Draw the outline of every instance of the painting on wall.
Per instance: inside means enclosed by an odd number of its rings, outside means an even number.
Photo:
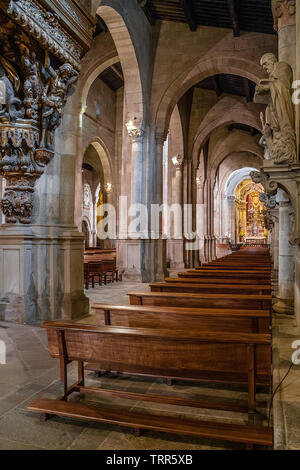
[[[84,209],[90,209],[91,205],[91,193],[90,186],[87,184],[84,185],[83,198],[83,203]]]

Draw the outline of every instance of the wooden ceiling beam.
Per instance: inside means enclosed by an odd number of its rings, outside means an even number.
[[[235,0],[227,0],[227,3],[229,11],[232,24],[233,34],[234,32],[234,37],[239,37],[240,35],[240,30],[238,17],[235,2]]]
[[[211,77],[212,85],[213,83],[213,88],[214,88],[217,95],[217,96],[221,96],[223,92],[221,86],[220,87],[220,82],[217,76],[215,75]]]
[[[189,25],[191,31],[193,32],[197,30],[197,25],[195,20],[194,17],[191,5],[191,1],[189,0],[180,0],[180,3],[185,15],[185,17]]]
[[[244,76],[243,81],[245,94],[247,102],[250,102],[251,100],[251,94],[249,80],[245,77]]]
[[[115,65],[112,65],[111,68],[116,75],[124,82],[124,77],[122,73],[122,72],[119,71]]]

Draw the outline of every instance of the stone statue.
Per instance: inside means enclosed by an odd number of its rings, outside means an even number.
[[[18,89],[16,90],[18,83],[16,75],[14,75],[15,72],[13,67],[7,61],[4,57],[0,56],[0,80],[5,88],[5,103],[0,105],[0,121],[10,121],[15,122],[17,118],[24,118],[24,109],[21,101],[15,94]]]
[[[268,79],[262,79],[257,86],[255,96],[253,102],[267,104],[265,116],[261,115],[263,137],[273,160],[276,164],[283,163],[292,163],[296,161],[296,141],[294,125],[294,109],[291,97],[292,95],[292,87],[293,73],[290,65],[284,62],[278,62],[274,54],[268,53],[261,58],[261,64],[268,75]]]
[[[56,72],[51,66],[48,54],[46,52],[45,65],[45,69],[50,73],[50,78],[46,86],[43,91],[42,98],[43,105],[42,120],[42,133],[40,147],[43,148],[53,149],[53,140],[54,132],[60,124],[62,115],[62,109],[66,102],[68,92],[73,83],[75,83],[78,78],[78,72],[68,63],[63,64]]]
[[[34,51],[30,52],[28,47],[24,42],[18,43],[21,57],[21,61],[22,67],[25,73],[26,79],[24,85],[24,92],[25,96],[24,100],[24,104],[26,108],[26,118],[37,120],[38,118],[38,113],[40,106],[41,97],[41,93],[42,85],[41,87],[40,67],[39,63],[36,58],[36,55]]]

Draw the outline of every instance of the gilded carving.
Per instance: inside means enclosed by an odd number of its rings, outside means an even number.
[[[290,65],[284,62],[278,62],[274,54],[268,53],[263,56],[261,60],[261,65],[268,74],[268,78],[260,80],[255,93],[254,102],[259,103],[267,104],[265,117],[261,113],[262,129],[263,137],[266,145],[275,164],[290,164],[296,162],[296,139],[294,125],[295,120],[293,103],[291,98],[292,94],[292,87],[293,73]]]

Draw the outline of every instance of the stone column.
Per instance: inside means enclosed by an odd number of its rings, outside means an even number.
[[[182,239],[176,239],[172,238],[167,241],[168,246],[168,250],[170,262],[170,268],[174,268],[179,269],[184,268],[184,240],[182,234],[182,218],[178,221],[175,217],[174,223],[172,227],[174,231],[171,235],[177,234],[177,235],[181,234]],[[175,157],[173,157],[172,162],[175,168],[175,174],[172,183],[172,204],[176,204],[182,208],[182,175],[183,155],[178,155]]]
[[[235,243],[235,196],[227,196],[227,201],[226,222],[226,230],[229,235],[230,233],[230,239],[233,244]]]
[[[31,323],[46,320],[54,320],[58,318],[73,319],[86,315],[89,310],[89,299],[84,295],[83,284],[83,259],[84,237],[75,224],[76,213],[74,200],[75,194],[79,194],[80,206],[82,210],[82,178],[81,161],[77,156],[78,144],[78,129],[79,109],[74,105],[66,106],[62,123],[59,130],[60,138],[55,141],[56,153],[36,185],[32,223],[27,225],[11,225],[5,224],[0,227],[0,265],[2,274],[0,280],[0,310],[5,320]],[[77,176],[80,180],[77,186]]]
[[[296,0],[273,0],[274,29],[278,32],[278,57],[279,61],[283,61],[289,63],[293,69],[295,75],[296,70]]]
[[[294,292],[295,270],[295,247],[289,244],[289,238],[291,230],[291,216],[293,212],[292,206],[289,201],[283,201],[279,203],[279,261],[278,284],[279,289],[277,297],[279,301],[274,305],[273,310],[278,313],[287,314],[294,314]]]
[[[165,134],[160,132],[156,132],[156,157],[153,162],[154,163],[151,181],[151,191],[153,188],[154,194],[154,202],[161,206],[163,203],[163,149],[166,138]],[[154,276],[156,281],[164,280],[166,273],[166,240],[162,238],[162,214],[160,214],[159,232],[155,235],[156,239],[152,241],[152,243],[154,250]]]
[[[204,194],[204,184],[203,177],[199,176],[196,181],[197,185],[197,194],[196,201],[197,205],[196,224],[196,228],[197,234],[199,238],[199,260],[200,264],[205,264],[205,217]]]
[[[271,236],[271,253],[275,277],[277,277],[278,273],[279,257],[279,211],[278,209],[274,209],[269,211],[273,221],[273,226]]]
[[[131,184],[129,197],[127,199],[128,204],[127,209],[134,204],[141,204],[142,202],[144,175],[143,155],[144,135],[144,131],[141,127],[137,127],[132,121],[126,124],[129,137],[131,140],[131,162],[130,166],[131,170]],[[127,240],[118,240],[118,252],[119,258],[123,264],[122,269],[122,280],[139,282],[142,280],[141,263],[141,232],[136,230],[127,231]],[[120,208],[118,209],[121,211],[124,209]],[[121,226],[119,230],[123,230]]]

